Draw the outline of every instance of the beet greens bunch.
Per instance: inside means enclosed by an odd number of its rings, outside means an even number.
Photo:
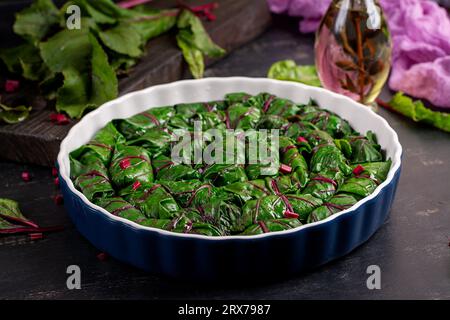
[[[146,42],[173,29],[177,32],[177,42],[195,78],[202,77],[204,70],[204,56],[218,57],[224,54],[224,50],[212,42],[197,15],[204,11],[210,13],[209,5],[204,5],[197,9],[181,5],[177,8],[165,10],[157,10],[144,5],[128,8],[120,7],[110,0],[71,0],[58,9],[51,0],[36,0],[30,7],[17,14],[13,30],[26,41],[19,46],[0,51],[0,58],[11,73],[19,75],[25,79],[37,82],[44,95],[50,100],[56,100],[56,111],[66,113],[73,118],[80,118],[86,110],[95,108],[107,101],[116,98],[118,94],[118,85],[117,74],[125,72],[134,65],[144,53]],[[79,23],[80,28],[68,29],[68,21],[74,22],[74,5],[81,9],[81,15]]]

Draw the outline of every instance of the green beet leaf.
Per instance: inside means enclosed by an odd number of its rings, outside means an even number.
[[[103,198],[96,200],[96,204],[105,209],[112,214],[132,221],[137,223],[141,223],[146,218],[144,214],[129,203],[123,199],[119,197],[106,198],[108,199]]]
[[[317,208],[313,211],[309,215],[307,219],[307,223],[315,222],[318,221],[323,220],[336,213],[349,208],[355,204],[358,200],[355,196],[348,194],[342,193],[334,196],[327,202],[326,202],[321,206]]]
[[[1,230],[8,229],[16,227],[21,226],[37,227],[37,225],[25,217],[20,210],[19,203],[13,200],[4,198],[0,198],[0,234]]]
[[[235,195],[239,199],[242,204],[249,200],[253,199],[257,199],[264,196],[271,194],[271,191],[267,188],[264,180],[260,179],[261,180],[256,180],[241,182],[236,182],[223,187],[226,191],[231,193]]]
[[[177,35],[177,43],[182,52],[194,78],[199,78],[203,77],[204,69],[204,55],[211,57],[219,57],[224,55],[225,51],[213,42],[204,28],[202,23],[198,17],[194,14],[187,10],[183,10],[178,18],[177,27],[180,29]]]
[[[143,52],[142,50],[142,46],[144,42],[140,35],[136,31],[132,25],[126,23],[122,23],[117,26],[107,30],[99,33],[99,37],[103,43],[109,48],[121,54],[136,58],[141,56]]]
[[[135,58],[140,57],[143,53],[143,48],[148,40],[166,32],[173,28],[176,22],[176,15],[174,10],[166,10],[154,13],[150,15],[141,14],[136,12],[133,17],[122,20],[121,19],[118,25],[99,33],[99,37],[106,46],[115,52]]]
[[[203,77],[205,67],[204,60],[202,52],[191,45],[188,41],[184,40],[181,36],[177,36],[177,43],[182,52],[183,56],[189,67],[191,73],[194,78],[198,79]]]
[[[71,3],[79,6],[82,10],[84,16],[88,15],[98,24],[114,24],[120,19],[133,18],[136,14],[131,10],[127,10],[120,7],[116,5],[113,1],[109,0],[72,0]]]
[[[86,29],[79,30],[63,30],[45,42],[41,44],[41,54],[43,59],[53,72],[62,72],[64,79],[64,84],[58,91],[58,95],[56,103],[56,108],[58,112],[65,112],[73,118],[80,118],[87,109],[95,108],[117,96],[117,78],[113,69],[108,62],[108,57],[94,36]],[[67,42],[68,37],[72,40]]]
[[[117,125],[120,132],[128,139],[135,139],[143,135],[149,129],[163,126],[165,124],[173,117],[175,113],[173,107],[160,107],[156,108],[153,108],[146,111],[138,114],[126,119],[114,121]]]
[[[30,112],[32,108],[30,107],[23,106],[13,107],[9,107],[5,105],[0,103],[0,122],[3,122],[7,124],[15,124],[23,121],[28,118]]]
[[[196,179],[200,178],[200,173],[189,165],[181,164],[175,164],[172,162],[170,157],[163,155],[157,155],[153,160],[153,164],[155,175],[157,180],[172,181],[185,180]]]
[[[34,45],[30,43],[25,43],[13,48],[0,49],[0,57],[3,61],[11,73],[20,74],[26,79],[30,80],[37,81],[49,76],[51,72],[43,62],[40,56],[39,49]]]
[[[422,101],[418,100],[414,101],[410,98],[404,95],[398,91],[388,104],[389,107],[395,111],[402,114],[407,117],[417,122],[422,122],[433,126],[447,132],[450,132],[450,114],[442,112],[434,111],[426,107],[425,106]]]
[[[89,152],[93,152],[96,157],[100,158],[103,164],[107,166],[110,161],[116,144],[121,144],[125,143],[125,138],[119,133],[114,125],[110,121],[107,126],[98,131],[92,140],[71,153],[71,157],[76,159],[80,159],[84,155]]]
[[[164,219],[170,219],[174,218],[178,215],[180,208],[174,198],[159,184],[148,184],[141,187],[125,196],[125,199],[138,208],[149,218]]]

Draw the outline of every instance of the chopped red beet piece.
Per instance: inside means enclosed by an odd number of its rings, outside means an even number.
[[[64,201],[63,196],[61,194],[57,194],[54,198],[54,203],[57,205],[62,205]]]
[[[29,236],[30,240],[35,240],[42,239],[43,237],[43,233],[30,233]]]
[[[108,256],[106,253],[102,252],[98,254],[97,257],[98,260],[103,261],[107,260]]]
[[[362,173],[365,170],[363,166],[359,165],[358,165],[354,168],[353,173],[354,175],[358,175]]]
[[[23,181],[28,182],[31,180],[31,176],[29,172],[28,171],[24,171],[23,173],[22,171],[21,177]]]
[[[124,170],[130,167],[131,165],[131,163],[129,159],[123,159],[125,160],[120,161],[119,165],[122,170]]]
[[[58,125],[66,125],[70,123],[70,119],[64,114],[58,113],[53,113],[51,114],[50,115],[50,120]]]
[[[54,177],[58,176],[58,172],[57,168],[53,167],[52,170],[52,176]]]
[[[134,191],[138,189],[141,185],[142,184],[138,181],[135,181],[132,186],[132,188]]]
[[[307,139],[301,136],[300,135],[297,139],[297,142],[300,143],[307,143],[308,142]]]
[[[297,218],[300,216],[297,213],[287,210],[284,213],[284,217],[289,218]]]
[[[285,164],[281,164],[280,169],[281,172],[284,173],[290,173],[292,172],[292,168],[289,166]]]
[[[54,184],[57,186],[59,186],[59,179],[57,176],[54,180]]]
[[[20,84],[20,82],[16,80],[6,80],[5,85],[5,90],[6,92],[11,93],[15,91],[19,88]]]

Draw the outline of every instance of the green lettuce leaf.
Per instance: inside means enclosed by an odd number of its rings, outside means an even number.
[[[268,77],[273,79],[282,80],[293,81],[303,83],[308,85],[320,87],[321,85],[320,79],[318,78],[316,68],[314,65],[303,65],[305,66],[298,65],[292,60],[283,60],[275,63],[271,66],[268,73]]]

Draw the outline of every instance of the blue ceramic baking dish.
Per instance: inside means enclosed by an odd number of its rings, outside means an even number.
[[[402,149],[395,132],[384,119],[369,109],[348,98],[320,88],[311,87],[296,83],[266,79],[233,77],[181,81],[149,88],[129,94],[107,103],[89,114],[73,127],[62,143],[58,159],[61,186],[67,210],[76,227],[93,245],[117,259],[153,273],[193,279],[216,280],[230,277],[266,277],[278,274],[288,275],[313,268],[345,255],[369,239],[387,218],[392,204],[400,175]],[[323,108],[331,110],[349,121],[356,130],[363,132],[370,130],[376,133],[379,142],[393,163],[387,178],[370,196],[363,199],[350,208],[321,221],[289,230],[252,236],[209,237],[200,235],[180,234],[143,226],[113,215],[88,201],[85,196],[76,189],[70,179],[69,153],[90,140],[95,133],[112,119],[125,118],[153,107],[188,102],[218,100],[226,94],[234,91],[245,91],[251,94],[267,92],[305,104],[311,97]]]

